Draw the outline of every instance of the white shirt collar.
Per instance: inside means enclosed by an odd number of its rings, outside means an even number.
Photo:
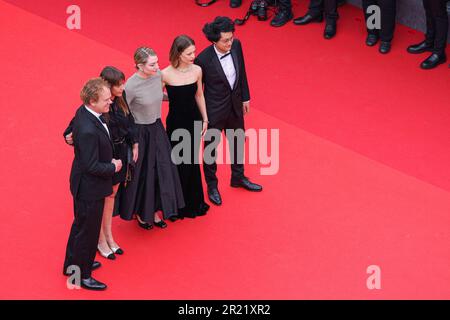
[[[219,59],[223,56],[228,54],[232,51],[231,50],[225,53],[222,53],[218,51],[215,45],[213,45],[214,49],[216,53],[219,58]]]
[[[95,116],[100,120],[99,117],[103,114],[98,113],[94,111],[90,108],[88,106],[84,105],[87,110],[88,111]]]

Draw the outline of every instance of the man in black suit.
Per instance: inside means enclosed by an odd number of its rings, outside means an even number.
[[[221,131],[225,129],[235,130],[240,129],[244,130],[244,114],[249,113],[250,101],[250,96],[243,54],[240,41],[234,38],[234,23],[229,17],[218,17],[211,23],[204,24],[203,32],[212,45],[203,50],[194,62],[202,68],[206,106],[209,122],[209,129],[217,129]],[[233,150],[229,150],[233,156],[231,167],[232,172],[231,187],[241,187],[251,191],[261,191],[262,187],[249,181],[244,175],[244,167],[242,161],[244,149],[244,136],[240,140],[234,136]],[[208,188],[209,199],[216,205],[220,205],[222,201],[218,188],[218,180],[216,176],[217,166],[215,160],[216,154],[215,149],[212,155],[214,159],[213,163],[204,162],[204,173]],[[209,144],[213,141],[205,141],[205,150]],[[233,138],[226,136],[229,140]]]
[[[84,104],[77,111],[73,123],[74,158],[70,176],[70,188],[74,201],[74,218],[67,246],[63,273],[68,276],[77,266],[81,274],[81,287],[92,290],[105,290],[107,286],[91,277],[91,271],[99,267],[99,263],[94,261],[101,225],[105,197],[112,194],[112,178],[115,172],[119,171],[122,165],[121,160],[112,159],[113,155],[113,146],[109,134],[108,128],[102,114],[107,113],[112,102],[110,90],[107,82],[100,78],[95,78],[88,81],[83,88],[80,95]]]
[[[426,29],[425,40],[418,44],[409,46],[407,49],[408,53],[417,54],[427,52],[431,52],[431,55],[421,63],[421,69],[431,69],[436,67],[440,64],[446,63],[447,59],[445,51],[446,50],[448,31],[448,25],[447,0],[423,0],[423,4],[426,16]]]

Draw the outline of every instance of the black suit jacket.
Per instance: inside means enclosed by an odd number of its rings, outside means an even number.
[[[99,120],[82,105],[77,111],[72,123],[73,127],[74,151],[75,155],[72,166],[70,177],[70,189],[74,198],[82,200],[100,200],[112,194],[112,178],[115,172],[115,166],[111,162],[113,155],[113,146],[107,131]]]
[[[203,72],[204,92],[208,117],[212,127],[218,122],[227,119],[231,110],[239,117],[243,117],[243,111],[242,102],[250,100],[250,94],[248,85],[244,58],[240,41],[235,38],[231,48],[231,53],[236,71],[236,80],[233,88],[231,88],[212,44],[200,53],[194,62],[201,67]]]

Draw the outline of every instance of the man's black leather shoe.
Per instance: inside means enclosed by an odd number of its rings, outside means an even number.
[[[380,53],[385,54],[389,53],[391,49],[391,42],[382,41],[380,44],[379,51]]]
[[[427,51],[431,52],[433,48],[433,46],[426,43],[428,42],[424,41],[418,44],[412,45],[407,48],[407,51],[412,54],[418,54],[423,53]]]
[[[369,46],[373,46],[378,42],[379,38],[376,34],[368,34],[367,38],[366,39],[366,45]]]
[[[271,21],[271,26],[275,27],[279,27],[284,25],[293,18],[293,15],[291,10],[280,10],[277,14]]]
[[[336,33],[336,22],[332,23],[327,23],[324,32],[324,38],[326,39],[330,39],[334,37]]]
[[[94,261],[92,267],[92,271],[97,269],[101,267],[101,263],[97,261]],[[72,275],[72,273],[67,272],[67,267],[64,271],[63,269],[63,275],[68,276]]]
[[[99,291],[104,290],[107,288],[106,284],[100,282],[91,277],[86,279],[81,279],[81,287],[90,290],[94,290]]]
[[[237,188],[241,187],[247,190],[255,192],[259,192],[262,191],[262,186],[251,182],[246,178],[245,177],[238,181],[231,181],[231,187],[233,187]]]
[[[210,201],[216,205],[218,205],[218,206],[222,204],[222,200],[219,192],[217,188],[210,188],[212,189],[208,189],[208,196]]]
[[[436,67],[441,64],[445,63],[447,60],[446,55],[444,54],[440,54],[434,53],[421,63],[421,68],[424,69],[432,69]]]
[[[312,22],[322,22],[323,20],[323,14],[320,14],[316,16],[313,16],[308,13],[304,16],[300,17],[294,19],[293,22],[294,24],[299,25],[305,25]]]
[[[242,3],[242,0],[230,0],[230,7],[235,8],[240,7]]]

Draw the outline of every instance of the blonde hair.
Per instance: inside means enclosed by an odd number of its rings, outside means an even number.
[[[137,49],[136,50],[134,56],[135,68],[139,70],[138,65],[147,63],[149,56],[156,56],[156,54],[154,50],[150,48],[146,47],[141,47]]]
[[[82,89],[80,93],[80,97],[83,102],[83,104],[88,105],[89,105],[91,101],[97,102],[98,101],[100,92],[105,88],[109,90],[111,88],[110,87],[109,83],[100,77],[96,77],[98,78],[93,78],[87,81]]]

